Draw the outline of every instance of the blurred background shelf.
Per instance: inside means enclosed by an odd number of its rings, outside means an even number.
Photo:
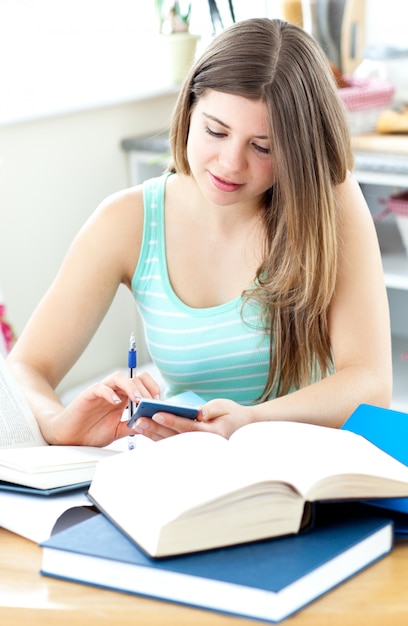
[[[381,250],[384,276],[390,307],[393,354],[393,365],[394,383],[392,407],[408,413],[408,259],[395,218],[392,214],[381,216],[384,212],[386,199],[392,195],[408,189],[408,137],[403,135],[379,135],[375,133],[369,133],[353,137],[353,147],[355,154],[355,174],[375,220]]]

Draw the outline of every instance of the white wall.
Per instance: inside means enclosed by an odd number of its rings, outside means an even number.
[[[144,101],[86,111],[53,118],[0,127],[0,278],[10,317],[17,333],[22,329],[31,313],[53,278],[74,235],[89,215],[104,197],[128,185],[127,159],[119,144],[122,138],[161,130],[167,126],[175,98],[173,94]],[[129,293],[123,288],[119,292],[112,309],[88,350],[65,383],[74,384],[84,378],[117,366],[125,366],[130,332],[134,329],[134,305]],[[63,346],[57,346],[56,350],[63,350]]]
[[[405,0],[366,0],[366,33],[367,45],[378,44],[386,44],[403,48],[408,48],[408,37],[407,33],[408,21],[408,2]]]

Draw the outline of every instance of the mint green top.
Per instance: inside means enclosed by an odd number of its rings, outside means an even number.
[[[152,358],[159,369],[168,387],[166,396],[172,396],[190,389],[207,401],[213,398],[228,398],[242,404],[253,404],[264,388],[267,379],[269,366],[269,336],[260,326],[259,306],[254,302],[243,304],[244,300],[240,297],[222,305],[209,308],[193,308],[183,303],[173,291],[167,271],[164,226],[164,196],[167,174],[147,181],[144,185],[144,230],[139,261],[132,280],[132,290],[144,323],[147,344]],[[200,239],[197,232],[197,246]]]

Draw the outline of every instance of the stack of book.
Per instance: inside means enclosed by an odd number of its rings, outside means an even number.
[[[280,621],[389,553],[393,545],[393,522],[388,513],[359,501],[390,496],[405,499],[408,494],[408,468],[365,437],[346,428],[339,430],[298,423],[270,422],[247,425],[237,431],[228,441],[216,435],[194,432],[167,439],[99,462],[88,495],[102,513],[79,525],[54,536],[43,543],[42,574],[125,592],[271,622]],[[382,415],[382,426],[389,428],[391,410]],[[357,411],[363,416],[376,408],[362,406]]]
[[[22,498],[56,502],[67,489],[70,500],[78,491],[97,512],[88,508],[85,520],[58,531],[41,541],[43,552],[42,574],[271,622],[280,621],[387,554],[393,546],[392,509],[408,512],[408,456],[402,444],[407,438],[406,415],[365,405],[358,408],[341,430],[290,422],[259,422],[242,427],[227,440],[213,433],[191,432],[124,452],[60,446],[48,446],[5,363],[0,356],[0,491]]]
[[[82,446],[50,446],[43,438],[37,422],[7,365],[4,357],[0,354],[0,525],[35,542],[48,538],[57,521],[65,513],[70,514],[71,522],[88,517],[91,504],[86,494],[92,479],[98,462],[117,454],[117,450]]]
[[[352,510],[335,505],[317,504],[314,530],[299,534],[161,559],[150,557],[103,515],[97,515],[79,525],[57,534],[43,544],[42,574],[77,582],[226,613],[238,616],[274,622],[280,621],[390,552],[393,541],[392,524],[389,520],[371,515],[364,510]]]

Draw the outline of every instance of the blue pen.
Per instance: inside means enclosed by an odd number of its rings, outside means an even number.
[[[130,337],[128,355],[128,364],[129,378],[132,378],[137,365],[137,356],[136,343],[134,333],[132,333]],[[134,449],[134,435],[130,435],[128,441],[128,450]],[[133,403],[130,399],[129,402],[128,408],[129,414],[129,421],[133,414]]]

